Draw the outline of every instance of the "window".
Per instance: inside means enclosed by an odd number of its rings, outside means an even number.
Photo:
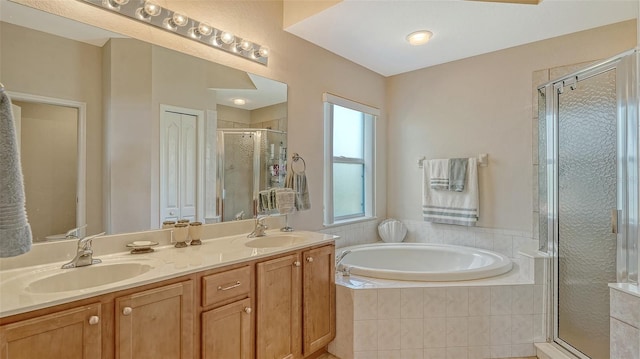
[[[374,168],[375,158],[375,122],[380,110],[329,94],[324,93],[325,126],[325,153],[324,224],[328,225],[374,217],[375,172]]]

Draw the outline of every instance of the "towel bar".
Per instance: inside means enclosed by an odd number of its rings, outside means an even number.
[[[486,153],[482,153],[477,156],[478,161],[478,165],[481,167],[487,167],[488,165],[488,154]],[[420,157],[417,162],[419,168],[423,168],[424,161],[427,160],[425,156]]]

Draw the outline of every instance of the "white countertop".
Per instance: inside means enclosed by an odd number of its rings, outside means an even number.
[[[244,244],[256,238],[249,238],[244,234],[204,240],[200,246],[189,246],[185,248],[175,248],[171,245],[153,247],[156,251],[146,254],[130,254],[128,251],[106,255],[93,255],[104,262],[93,266],[102,266],[120,262],[137,262],[150,264],[153,268],[145,273],[125,280],[84,289],[50,293],[33,293],[26,289],[31,282],[69,271],[82,271],[90,267],[83,267],[71,269],[60,269],[64,261],[0,271],[0,318],[103,294],[126,289],[215,268],[238,263],[302,248],[333,242],[338,237],[322,233],[303,231],[296,231],[285,234],[302,236],[306,239],[302,242],[284,247],[258,248],[249,248]],[[284,234],[276,230],[267,231],[267,237]]]

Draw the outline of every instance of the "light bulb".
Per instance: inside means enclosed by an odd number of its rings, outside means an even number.
[[[143,8],[145,13],[149,15],[150,16],[156,16],[160,14],[162,10],[162,7],[150,1],[146,1]]]
[[[241,98],[235,98],[237,99],[233,99],[233,103],[236,105],[244,105],[246,104],[246,100]]]
[[[150,1],[146,1],[143,6],[143,7],[137,9],[135,13],[137,17],[143,20],[149,20],[152,16],[156,16],[160,14],[162,11],[162,7]]]
[[[269,49],[266,47],[262,46],[255,54],[258,58],[259,57],[267,58],[269,54]]]
[[[120,10],[120,6],[125,5],[130,1],[128,0],[103,0],[103,6],[105,6],[115,10]]]
[[[199,33],[204,36],[209,36],[212,32],[213,31],[212,27],[205,23],[200,23],[197,28],[198,33]]]
[[[242,40],[240,43],[240,48],[245,51],[251,51],[253,48],[253,43],[250,43],[252,42],[246,40]]]
[[[183,26],[187,24],[189,20],[187,16],[178,13],[174,13],[171,17],[164,19],[163,24],[166,28],[173,31],[177,30],[177,28]]]
[[[174,24],[181,27],[186,25],[188,22],[188,17],[184,15],[178,13],[174,13],[172,17],[172,20]]]
[[[221,37],[220,35],[220,40],[224,43],[228,45],[234,42],[235,38],[235,37],[232,33],[228,32],[222,32]]]
[[[416,31],[410,34],[406,37],[406,39],[410,44],[415,46],[424,44],[428,42],[431,38],[433,35],[433,33],[429,31],[425,30],[419,30],[421,31]]]

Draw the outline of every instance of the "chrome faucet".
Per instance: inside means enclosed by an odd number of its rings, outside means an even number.
[[[349,276],[350,274],[351,267],[341,264],[342,260],[350,253],[351,253],[351,250],[346,250],[342,252],[336,257],[336,266],[335,264],[336,271],[341,272],[343,276]]]
[[[65,238],[70,239],[78,239],[82,237],[80,233],[81,230],[87,227],[87,224],[74,228],[66,232],[65,237]]]
[[[256,219],[255,223],[255,227],[253,231],[247,236],[248,238],[261,237],[266,235],[265,230],[269,228],[268,227],[264,222],[264,220],[268,217],[266,216],[258,216]]]
[[[77,252],[75,258],[61,267],[62,269],[66,269],[80,267],[99,263],[103,262],[99,259],[93,258],[92,241],[96,237],[106,234],[103,232],[98,234],[79,239],[77,247]]]

